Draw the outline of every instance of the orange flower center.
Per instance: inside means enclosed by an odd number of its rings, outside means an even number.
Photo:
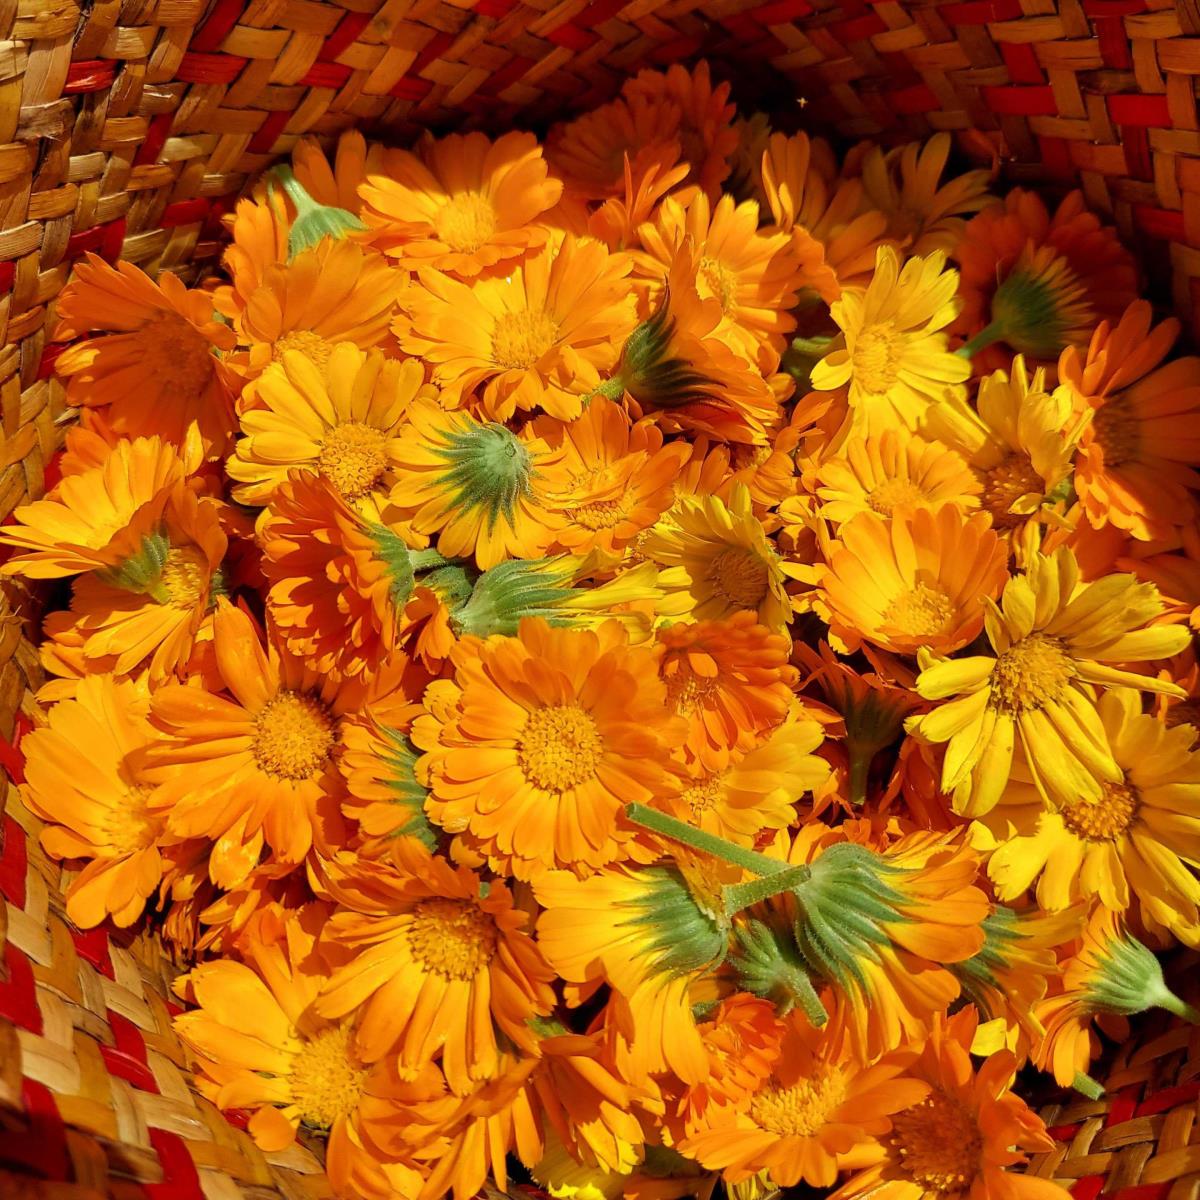
[[[133,855],[151,846],[162,831],[163,821],[149,811],[147,800],[154,790],[152,786],[133,784],[125,792],[124,805],[111,807],[105,815],[104,831],[107,856],[117,858]]]
[[[699,821],[705,813],[715,808],[723,797],[723,773],[711,773],[704,776],[701,780],[684,791],[681,798],[683,804],[687,806],[694,820]]]
[[[541,310],[522,309],[514,312],[507,312],[496,318],[492,335],[492,359],[497,366],[508,369],[529,369],[557,343],[559,324],[547,313]]]
[[[628,501],[624,498],[610,500],[598,501],[580,506],[571,511],[571,516],[578,525],[590,530],[612,529],[624,519],[628,510]]]
[[[845,1098],[845,1084],[839,1072],[832,1071],[826,1074],[811,1078],[804,1078],[789,1087],[767,1086],[751,1097],[749,1111],[751,1119],[761,1128],[780,1137],[808,1137],[818,1133]]]
[[[979,1170],[982,1146],[978,1125],[970,1113],[957,1101],[937,1090],[923,1101],[894,1116],[891,1142],[903,1169],[914,1182],[931,1192],[946,1194],[966,1191]]]
[[[335,426],[325,437],[317,463],[319,472],[347,499],[356,499],[368,493],[376,484],[387,468],[386,446],[389,438],[383,431],[359,422],[347,422]]]
[[[192,609],[205,593],[209,581],[208,560],[193,546],[169,550],[160,578],[160,584],[165,590],[171,605],[183,609]]]
[[[923,504],[927,502],[928,498],[922,488],[908,479],[896,478],[884,481],[871,490],[867,497],[867,504],[875,512],[889,517],[897,507]]]
[[[692,712],[711,695],[720,689],[717,677],[698,676],[688,668],[677,663],[675,670],[665,676],[668,705],[681,715],[688,715]]]
[[[449,197],[446,203],[439,209],[434,222],[438,238],[452,250],[463,253],[474,253],[495,234],[497,226],[495,209],[488,198],[477,192],[462,192]]]
[[[1105,783],[1102,787],[1102,797],[1096,801],[1076,798],[1063,805],[1061,811],[1062,822],[1070,832],[1087,841],[1113,841],[1122,835],[1134,821],[1140,808],[1141,801],[1137,789],[1127,783]]]
[[[267,774],[277,778],[296,781],[308,779],[319,773],[326,763],[334,741],[333,723],[326,707],[314,697],[289,691],[282,691],[257,714],[252,750],[259,767]]]
[[[1038,633],[1029,635],[1015,643],[998,657],[992,671],[990,704],[992,708],[1008,715],[1039,709],[1060,697],[1077,672],[1060,639]]]
[[[931,638],[945,631],[953,615],[953,606],[949,596],[941,587],[918,582],[914,587],[900,593],[894,597],[882,614],[882,623],[914,638]]]
[[[208,340],[186,320],[174,313],[165,313],[149,321],[142,329],[141,351],[145,366],[168,384],[173,396],[188,399],[198,398],[211,381],[216,363]]]
[[[1139,458],[1141,445],[1141,431],[1140,424],[1127,398],[1118,396],[1108,400],[1094,412],[1091,427],[1093,440],[1103,450],[1105,465],[1111,468]]]
[[[577,705],[563,705],[540,708],[530,713],[518,738],[518,762],[527,780],[536,787],[547,791],[564,792],[576,787],[593,777],[603,752],[603,743],[593,717]]]
[[[309,330],[295,330],[283,334],[272,346],[272,361],[279,362],[287,351],[296,351],[304,355],[323,372],[326,370],[333,345],[321,336]]]
[[[707,255],[701,258],[699,269],[699,277],[706,285],[711,295],[717,299],[724,315],[728,316],[735,310],[738,285],[737,273],[718,260]]]
[[[289,1081],[293,1100],[303,1124],[318,1129],[329,1129],[337,1120],[350,1114],[357,1105],[368,1073],[352,1055],[350,1024],[329,1027],[308,1040],[293,1060]]]
[[[708,580],[715,593],[730,606],[741,609],[757,609],[767,596],[769,584],[768,566],[751,548],[732,546],[720,551],[712,558],[708,573]]]
[[[408,931],[409,950],[415,960],[430,973],[454,980],[471,980],[487,967],[495,954],[497,935],[494,920],[471,901],[434,896],[415,905]]]
[[[874,395],[881,395],[894,385],[898,376],[901,357],[902,341],[900,336],[890,324],[869,326],[860,331],[856,339],[852,357],[853,382],[864,392]]]
[[[1042,496],[1045,491],[1045,482],[1035,469],[1029,455],[1024,453],[1014,453],[1008,455],[996,466],[986,472],[982,504],[992,515],[994,525],[999,529],[1011,529],[1027,519],[1025,514],[1014,513],[1010,511],[1013,505],[1021,496],[1032,493]]]

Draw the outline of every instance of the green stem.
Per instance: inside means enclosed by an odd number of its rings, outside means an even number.
[[[631,803],[626,806],[625,815],[632,822],[662,836],[682,843],[733,865],[740,866],[758,876],[772,875],[790,870],[789,864],[741,847],[685,823],[667,814],[637,803]]]
[[[875,751],[867,751],[857,746],[850,751],[848,785],[849,799],[854,806],[861,807],[866,801],[869,770]]]
[[[1158,1006],[1187,1022],[1193,1024],[1200,1024],[1200,1012],[1193,1006],[1184,1001],[1171,991],[1165,990],[1164,995],[1157,1000]]]
[[[727,885],[722,889],[726,912],[731,915],[742,911],[776,895],[802,885],[811,876],[811,869],[806,865],[798,865],[789,869],[742,883]]]
[[[993,321],[956,351],[957,355],[970,359],[979,352],[1005,336],[1005,330],[1001,322]]]
[[[414,572],[430,570],[442,566],[448,565],[449,560],[433,549],[425,549],[423,550],[408,550],[409,559]]]
[[[816,1028],[824,1026],[828,1019],[828,1014],[809,978],[805,973],[797,971],[791,982],[794,996],[809,1022]]]
[[[624,380],[619,374],[603,381],[585,398],[589,401],[596,397],[602,397],[615,401],[620,400],[626,391],[626,385]]]
[[[1073,1089],[1091,1100],[1097,1100],[1104,1096],[1104,1088],[1099,1082],[1084,1072],[1077,1072],[1071,1084]]]
[[[291,168],[287,166],[277,166],[271,174],[279,181],[297,211],[298,218],[320,207],[295,177]]]

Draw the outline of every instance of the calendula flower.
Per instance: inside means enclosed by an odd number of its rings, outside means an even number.
[[[639,275],[657,281],[668,275],[675,257],[689,237],[699,255],[699,273],[694,277],[700,298],[717,301],[723,318],[716,335],[764,372],[775,370],[785,345],[785,335],[796,327],[789,311],[796,299],[798,263],[787,234],[760,231],[758,204],[751,200],[738,205],[727,194],[714,204],[701,191],[685,204],[671,195],[664,199],[653,222],[647,222],[638,231],[644,250],[636,255]]]
[[[648,419],[632,423],[623,408],[603,397],[595,397],[580,416],[567,424],[543,416],[533,422],[532,431],[557,453],[562,478],[557,490],[547,495],[546,504],[561,514],[565,523],[556,533],[557,545],[579,555],[595,549],[619,555],[639,533],[655,523],[673,501],[673,481],[691,450],[684,441],[664,446],[662,432]]]
[[[735,118],[733,125],[738,137],[738,144],[731,163],[731,174],[725,189],[740,199],[755,199],[765,206],[765,195],[762,185],[761,164],[773,132],[768,112],[756,111],[745,117]]]
[[[256,395],[261,406],[241,415],[242,436],[226,465],[234,498],[247,505],[266,505],[293,469],[323,476],[346,501],[371,515],[395,478],[396,454],[406,413],[423,392],[424,372],[419,362],[385,359],[379,351],[365,351],[348,342],[333,347],[323,368],[299,350],[285,350],[280,362],[259,378]]]
[[[1200,865],[1200,819],[1195,814],[1200,794],[1200,753],[1194,752],[1189,728],[1172,728],[1142,711],[1138,692],[1118,687],[1103,694],[1096,707],[1116,770],[1101,781],[1099,797],[1064,795],[1053,805],[1047,804],[1034,785],[1014,776],[997,805],[976,824],[976,845],[992,851],[987,870],[1002,902],[1013,899],[1037,882],[1037,901],[1044,910],[1057,911],[1085,898],[1120,914],[1135,906],[1146,929],[1167,930],[1190,945],[1200,943],[1200,882],[1189,867]]]
[[[441,403],[448,408],[462,407],[477,389],[483,413],[495,420],[507,420],[517,411],[540,409],[563,420],[579,416],[584,398],[599,386],[601,374],[614,367],[622,340],[635,324],[634,297],[626,280],[633,262],[626,254],[612,254],[597,240],[553,232],[545,243],[502,276],[492,273],[466,283],[439,272],[422,270],[421,285],[407,301],[409,320],[399,334],[402,348],[432,365],[434,382],[442,388]]]
[[[880,147],[872,147],[862,159],[861,172],[867,207],[887,216],[887,235],[904,244],[909,254],[926,255],[938,250],[952,256],[962,241],[966,224],[963,214],[973,213],[988,205],[989,172],[982,170],[967,171],[942,184],[942,178],[951,148],[951,134],[939,131],[924,143],[913,142],[885,153]]]
[[[1115,324],[1101,321],[1086,348],[1070,346],[1060,358],[1060,377],[1079,408],[1091,418],[1082,432],[1074,482],[1088,521],[1099,529],[1110,523],[1143,542],[1170,536],[1174,528],[1194,520],[1194,494],[1200,487],[1196,464],[1200,462],[1200,358],[1186,357],[1162,364],[1178,334],[1180,324],[1171,318],[1152,328],[1152,309],[1146,301],[1134,301]]]
[[[1104,781],[1119,778],[1095,703],[1095,688],[1122,687],[1177,694],[1173,684],[1112,666],[1168,657],[1188,642],[1189,632],[1179,625],[1151,625],[1163,609],[1155,588],[1128,575],[1110,575],[1092,583],[1081,583],[1078,564],[1071,550],[1063,548],[1050,555],[1033,555],[1024,575],[1013,577],[1005,586],[1000,607],[989,610],[985,625],[994,653],[950,660],[922,651],[916,690],[927,700],[943,702],[927,714],[911,718],[909,727],[928,742],[947,743],[941,786],[953,795],[957,813],[980,817],[997,805],[1007,784],[1018,739],[1035,786],[1049,798],[1100,801]]]
[[[63,700],[50,710],[45,724],[28,734],[21,745],[26,758],[23,798],[33,813],[49,823],[39,835],[46,852],[57,858],[89,860],[66,890],[67,915],[81,928],[95,927],[110,916],[118,926],[129,926],[139,918],[162,878],[168,839],[164,838],[164,813],[156,801],[155,788],[139,768],[139,754],[160,736],[148,721],[148,692],[135,684],[100,675],[80,679],[74,698]]]
[[[595,631],[555,629],[539,618],[522,621],[516,637],[464,638],[451,654],[455,677],[430,684],[424,699],[426,714],[414,721],[412,739],[426,754],[418,765],[418,777],[431,791],[425,808],[434,823],[455,834],[465,847],[486,857],[495,871],[528,879],[557,866],[585,874],[630,856],[639,830],[622,818],[627,802],[655,802],[676,789],[665,759],[683,736],[683,722],[669,712],[652,649],[630,646],[619,623],[603,623]],[[490,715],[482,725],[474,715],[481,711]]]
[[[949,503],[938,508],[903,509],[887,520],[867,512],[842,525],[827,553],[827,565],[821,576],[817,607],[830,623],[832,635],[853,651],[864,640],[900,653],[913,653],[922,646],[947,654],[970,643],[983,628],[985,599],[997,596],[1007,577],[1007,550],[992,528],[987,514],[978,513],[966,518],[958,507]]]
[[[1029,1152],[1046,1152],[1055,1146],[1042,1121],[1011,1088],[1017,1063],[1010,1051],[998,1051],[976,1070],[969,1053],[978,1017],[969,1007],[938,1023],[916,1063],[909,1069],[912,1076],[930,1086],[924,1099],[891,1115],[891,1136],[881,1140],[882,1160],[856,1173],[834,1193],[836,1200],[848,1200],[869,1195],[886,1200],[1030,1200],[1064,1200],[1069,1193],[1058,1184],[1007,1169],[1027,1163]]]
[[[730,169],[729,160],[737,145],[737,132],[732,126],[736,108],[729,100],[730,86],[727,81],[713,86],[708,62],[702,61],[690,70],[677,63],[670,66],[666,72],[643,70],[623,85],[622,95],[632,106],[642,102],[655,109],[677,108],[680,115],[676,134],[685,160],[692,165],[688,180],[710,196],[716,196]]]
[[[766,1171],[775,1186],[790,1187],[805,1182],[815,1187],[830,1188],[840,1170],[867,1163],[877,1155],[880,1142],[891,1129],[894,1114],[919,1102],[929,1091],[928,1085],[905,1075],[903,1058],[892,1054],[865,1068],[843,1043],[812,1027],[798,1012],[786,1018],[784,1038],[770,1076],[744,1105],[710,1108],[694,1130],[680,1142],[679,1149],[732,1184]]]
[[[709,771],[719,771],[727,764],[732,748],[747,749],[783,720],[793,702],[793,687],[799,675],[789,662],[791,639],[760,624],[752,611],[740,611],[720,620],[666,623],[656,633],[662,651],[658,671],[666,686],[667,706],[687,720],[688,730],[685,745],[688,754]]]
[[[379,174],[385,151],[378,143],[368,144],[359,130],[347,129],[339,133],[334,149],[334,155],[332,163],[316,138],[306,136],[299,139],[292,150],[292,167],[297,180],[318,204],[339,208],[357,216],[363,202],[358,190],[369,175]]]
[[[748,490],[740,484],[734,486],[727,503],[714,496],[681,499],[645,536],[639,547],[641,554],[662,566],[659,582],[669,596],[667,613],[699,620],[721,620],[743,610],[755,612],[759,621],[774,632],[782,632],[791,615],[791,603],[785,588],[785,575],[778,553],[766,537],[752,507]]]
[[[553,1009],[552,972],[525,928],[527,918],[502,880],[492,880],[484,887],[478,874],[432,854],[414,838],[394,841],[390,864],[349,863],[340,873],[333,890],[343,903],[327,922],[324,937],[350,959],[336,969],[316,1002],[316,1012],[333,1019],[346,1018],[359,1011],[354,1047],[370,1063],[394,1054],[402,1070],[415,1073],[439,1055],[449,1085],[461,1095],[500,1066],[498,1035],[531,1052],[536,1044],[528,1021]]]
[[[158,437],[182,446],[190,426],[196,423],[210,458],[223,454],[233,427],[234,377],[215,353],[233,348],[234,332],[216,320],[210,293],[187,289],[175,275],[164,271],[156,282],[131,263],[121,262],[114,268],[92,253],[75,266],[75,280],[58,301],[56,339],[73,342],[55,360],[55,370],[67,379],[67,402],[102,411],[104,421],[116,434],[130,438]],[[104,335],[75,341],[90,331]]]
[[[340,783],[332,758],[336,718],[357,698],[307,671],[298,661],[264,645],[249,616],[220,599],[214,617],[216,663],[229,698],[181,683],[160,687],[153,696],[153,722],[168,735],[147,752],[146,776],[160,785],[170,831],[180,837],[208,837],[214,842],[208,867],[213,881],[226,889],[242,882],[257,863],[265,842],[281,862],[299,863],[309,851],[319,827],[335,819]]]
[[[144,537],[157,528],[175,486],[185,477],[186,468],[178,447],[157,437],[118,441],[99,464],[63,478],[49,497],[15,508],[13,525],[0,530],[0,541],[21,551],[0,565],[1,573],[37,579],[59,578],[113,566],[139,551]]]
[[[446,412],[428,401],[412,408],[404,437],[393,446],[397,472],[389,498],[390,510],[400,514],[420,536],[437,534],[436,548],[446,558],[471,557],[485,570],[509,558],[537,557],[547,549],[566,520],[548,505],[547,495],[560,486],[563,476],[556,453],[533,433],[518,436],[499,423],[481,423],[463,412]]]
[[[872,436],[852,435],[834,456],[821,461],[815,477],[820,515],[836,525],[866,511],[890,518],[899,507],[937,508],[949,503],[966,512],[978,508],[983,485],[960,454],[941,442],[926,440],[893,428]]]
[[[846,344],[828,354],[811,369],[812,387],[828,391],[849,385],[848,400],[858,426],[872,433],[893,426],[915,431],[930,405],[961,386],[971,373],[968,361],[950,351],[945,330],[957,313],[958,272],[947,269],[942,252],[903,261],[889,245],[877,251],[875,273],[865,290],[847,290],[832,306],[831,315],[842,332]]]
[[[406,270],[432,268],[462,278],[473,278],[491,266],[508,265],[545,241],[548,231],[537,219],[559,201],[563,183],[549,176],[540,145],[530,133],[509,132],[493,142],[478,132],[422,141],[416,153],[397,149],[384,151],[376,172],[370,172],[360,189],[362,218],[370,230],[372,243]]]
[[[158,523],[144,533],[136,550],[106,566],[77,577],[72,588],[71,608],[85,659],[119,675],[127,675],[144,663],[154,684],[184,669],[192,655],[195,640],[217,597],[225,592],[221,566],[227,547],[219,502],[200,498],[181,481],[172,487]]]
[[[1115,319],[1136,296],[1137,274],[1132,258],[1120,243],[1114,231],[1085,209],[1082,193],[1074,191],[1064,199],[1052,217],[1038,195],[1018,188],[1008,192],[1004,205],[987,208],[970,221],[955,255],[960,265],[962,310],[954,330],[970,338],[967,348],[976,365],[990,370],[1003,365],[1003,358],[996,350],[982,356],[979,352],[1001,341],[1014,351],[1041,360],[1053,360],[1069,345],[1084,344],[1098,318]]]

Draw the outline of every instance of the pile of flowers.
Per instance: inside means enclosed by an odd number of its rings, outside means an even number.
[[[547,134],[451,135],[402,151],[343,135],[331,162],[307,140],[231,214],[225,279],[196,288],[90,258],[60,300],[57,368],[78,411],[55,486],[2,529],[5,575],[60,582],[43,630],[45,722],[27,737],[25,797],[68,881],[67,912],[80,927],[150,920],[191,966],[177,984],[198,1087],[270,1153],[319,1132],[339,1198],[435,1200],[531,1179],[558,1198],[759,1196],[800,1183],[853,1196],[1052,1200],[1062,1189],[1011,1169],[1053,1144],[1013,1084],[1025,1064],[1094,1096],[1093,1061],[1143,1008],[1197,1015],[1164,982],[1159,953],[1200,943],[1200,776],[1193,635],[1200,610],[1200,359],[1169,357],[1179,327],[1152,319],[1131,255],[1074,194],[1053,210],[1025,190],[994,197],[985,169],[947,177],[950,141],[848,151],[734,111],[727,87],[679,66],[633,77],[616,100]]]

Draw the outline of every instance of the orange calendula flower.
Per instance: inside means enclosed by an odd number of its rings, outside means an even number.
[[[134,924],[161,882],[170,839],[164,836],[165,814],[157,803],[154,785],[139,769],[139,755],[160,736],[148,720],[148,693],[133,683],[100,675],[80,679],[74,698],[61,701],[50,710],[46,723],[28,734],[21,745],[26,758],[23,797],[33,812],[49,823],[41,832],[42,846],[56,858],[89,860],[67,889],[66,906],[69,917],[81,928],[94,927],[110,916],[120,927]]]
[[[930,1086],[927,1097],[892,1114],[890,1137],[880,1140],[881,1160],[856,1173],[834,1195],[835,1200],[852,1200],[869,1195],[884,1200],[1063,1200],[1069,1195],[1058,1183],[1007,1170],[1026,1163],[1030,1152],[1046,1152],[1055,1146],[1042,1121],[1011,1088],[1018,1061],[1008,1050],[992,1054],[976,1072],[969,1053],[978,1017],[970,1007],[937,1024],[918,1061],[909,1069],[912,1076]]]
[[[208,837],[214,842],[208,867],[213,881],[226,889],[242,882],[258,861],[265,842],[282,862],[302,862],[323,825],[336,820],[340,782],[332,759],[336,719],[355,696],[341,693],[331,680],[321,680],[289,656],[281,656],[273,645],[265,647],[249,616],[220,599],[214,618],[216,662],[229,698],[181,683],[164,686],[153,695],[154,723],[169,736],[147,751],[147,776],[162,785],[163,805],[169,808],[169,829],[179,837]]]
[[[334,347],[322,368],[300,350],[286,350],[281,361],[259,379],[257,393],[261,406],[241,414],[243,434],[225,467],[233,481],[232,496],[244,504],[265,505],[294,469],[322,476],[352,506],[374,516],[394,477],[401,431],[409,407],[426,394],[424,370],[418,362],[387,359],[378,351],[366,352],[347,342]]]
[[[791,639],[758,623],[754,612],[742,611],[720,620],[665,624],[656,635],[663,649],[658,672],[666,685],[667,706],[688,720],[686,752],[710,771],[725,767],[731,747],[747,748],[784,719],[792,703],[798,672],[790,665]]]
[[[103,419],[116,434],[132,438],[157,436],[182,446],[190,425],[196,424],[211,458],[223,453],[234,425],[233,410],[234,378],[215,353],[233,348],[234,333],[215,319],[212,296],[205,291],[188,290],[176,276],[165,271],[156,283],[129,262],[111,266],[93,254],[76,266],[74,284],[59,298],[57,339],[74,340],[89,332],[102,333],[68,346],[55,361],[56,372],[68,378],[67,402],[102,411]]]
[[[412,409],[404,438],[393,443],[392,451],[397,470],[388,512],[401,515],[419,536],[437,535],[436,548],[445,558],[473,557],[480,568],[487,569],[510,558],[534,558],[546,553],[566,519],[550,505],[549,494],[563,485],[560,455],[530,431],[519,436],[500,423],[482,423],[463,412],[446,412],[431,403],[421,403]]]
[[[893,1054],[866,1067],[828,1032],[814,1029],[798,1011],[786,1019],[784,1038],[770,1075],[744,1105],[712,1107],[680,1143],[679,1150],[710,1170],[719,1170],[727,1183],[737,1184],[765,1171],[775,1186],[793,1187],[802,1181],[816,1187],[830,1188],[840,1170],[867,1164],[892,1126],[892,1115],[921,1101],[929,1092],[928,1084],[906,1076],[907,1057]]]
[[[1007,578],[1007,552],[984,513],[965,517],[959,508],[948,504],[935,510],[927,508],[903,509],[887,520],[867,512],[844,524],[829,550],[816,604],[830,624],[832,635],[853,651],[863,640],[900,653],[913,653],[923,645],[945,654],[961,648],[974,639],[983,627],[985,598],[996,597]]]
[[[584,874],[633,855],[639,831],[622,818],[627,802],[654,803],[675,789],[666,757],[682,738],[683,722],[669,713],[652,649],[629,646],[622,626],[610,621],[593,630],[559,630],[533,618],[521,622],[517,637],[464,638],[451,654],[455,677],[431,684],[423,698],[427,713],[413,722],[412,741],[426,752],[416,771],[430,791],[425,808],[433,823],[455,834],[463,846],[486,857],[493,869],[526,880],[557,866]]]
[[[1193,521],[1200,482],[1200,358],[1186,357],[1162,363],[1178,335],[1179,323],[1171,318],[1152,328],[1152,309],[1146,301],[1133,302],[1115,324],[1105,321],[1096,328],[1087,347],[1069,347],[1060,360],[1060,378],[1080,409],[1092,418],[1082,432],[1074,482],[1089,522],[1098,529],[1109,523],[1143,541],[1169,537],[1175,527]]]
[[[369,1063],[394,1054],[403,1071],[416,1072],[439,1056],[449,1085],[461,1095],[477,1081],[493,1076],[500,1064],[499,1035],[531,1053],[537,1045],[529,1020],[549,1013],[554,1005],[551,970],[525,928],[528,920],[501,879],[485,884],[476,873],[433,854],[413,838],[400,838],[394,843],[390,863],[351,862],[332,877],[329,885],[342,903],[324,928],[331,951],[350,958],[334,972],[316,1003],[316,1012],[333,1019],[359,1014],[354,1046]]]
[[[492,419],[507,420],[516,412],[539,408],[563,420],[579,416],[585,398],[599,386],[601,373],[615,366],[620,345],[635,323],[634,297],[626,280],[633,261],[623,253],[612,254],[598,240],[553,232],[547,242],[504,275],[489,274],[466,284],[440,272],[422,271],[418,288],[407,301],[408,319],[398,334],[404,350],[431,363],[444,407],[463,407],[477,388],[482,409]]]
[[[421,141],[417,153],[397,149],[384,151],[376,173],[371,173],[360,189],[362,219],[368,226],[373,243],[406,270],[431,268],[462,278],[475,277],[487,268],[503,265],[506,270],[529,250],[543,244],[549,231],[537,219],[559,201],[563,183],[549,176],[541,147],[530,133],[511,132],[494,141],[477,132]]]

